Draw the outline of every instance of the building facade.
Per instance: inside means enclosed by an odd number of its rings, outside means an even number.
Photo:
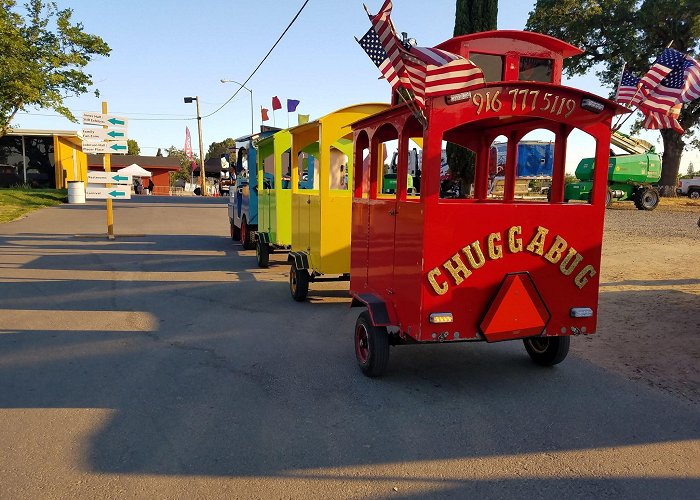
[[[85,180],[87,169],[86,155],[82,151],[82,141],[77,132],[71,131],[19,129],[13,129],[5,136],[0,138],[0,165],[8,165],[14,168],[20,183],[36,188],[66,188],[69,180]]]

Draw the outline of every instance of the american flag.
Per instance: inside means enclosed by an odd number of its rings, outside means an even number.
[[[416,47],[401,42],[398,38],[390,17],[392,6],[391,0],[386,0],[377,15],[371,18],[374,29],[390,63],[398,76],[399,84],[408,89],[413,91],[416,102],[421,108],[425,108],[425,98],[452,94],[483,86],[484,82],[483,73],[480,68],[464,57],[434,48]]]
[[[684,103],[693,101],[694,100],[700,98],[700,63],[691,57],[689,56],[685,56],[685,60],[683,64],[684,72],[684,83],[679,100]]]
[[[650,90],[656,88],[662,81],[668,75],[675,70],[682,70],[685,57],[684,54],[674,49],[666,48],[649,70],[641,79],[642,86]]]
[[[632,103],[633,97],[636,102],[638,96],[642,93],[638,90],[638,85],[641,79],[624,69],[616,94],[615,101],[619,103],[628,105]]]
[[[468,59],[439,49],[422,47],[411,47],[409,54],[420,60],[425,66],[425,97],[433,97],[452,94],[473,89],[484,85],[484,79],[482,70]]]
[[[372,25],[389,60],[400,80],[401,85],[408,89],[412,89],[411,82],[406,73],[401,54],[403,47],[399,41],[394,27],[390,17],[393,6],[391,0],[386,0],[382,6],[378,14],[371,18]]]
[[[647,129],[667,129],[671,128],[681,134],[685,131],[684,130],[679,123],[677,119],[680,112],[681,104],[678,104],[672,108],[669,115],[659,113],[651,111],[645,113],[645,120],[642,126]]]
[[[639,105],[641,109],[666,115],[679,101],[685,82],[685,78],[683,64],[674,69],[665,76],[653,90],[649,91]]]
[[[366,34],[357,41],[380,71],[384,78],[388,81],[391,86],[392,90],[396,90],[400,82],[399,78],[384,49],[381,44],[378,36],[374,28],[370,28]]]

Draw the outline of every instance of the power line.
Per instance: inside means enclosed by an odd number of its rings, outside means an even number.
[[[252,78],[265,61],[267,59],[278,44],[297,19],[306,6],[309,2],[309,0],[305,0],[303,4],[297,13],[264,57],[250,75],[229,99],[212,113],[202,116],[202,118],[207,118],[212,116],[217,113],[235,98],[235,97],[241,90]]]

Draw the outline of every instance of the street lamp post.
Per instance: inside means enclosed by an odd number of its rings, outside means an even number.
[[[253,91],[239,82],[233,80],[227,79],[221,79],[220,82],[223,83],[234,83],[238,85],[242,88],[246,90],[250,93],[250,100],[251,122],[251,135],[254,135],[254,119],[253,96]]]
[[[200,108],[200,102],[199,95],[195,97],[184,97],[184,103],[192,103],[193,99],[196,103],[197,118],[198,128],[199,143],[200,157],[200,187],[202,196],[206,196],[205,172],[204,163],[203,143],[202,136],[202,130]]]

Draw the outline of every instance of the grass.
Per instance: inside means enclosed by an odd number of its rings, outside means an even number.
[[[0,189],[0,223],[10,222],[17,219],[34,210],[41,208],[59,205],[67,201],[67,190],[61,190],[18,188],[12,188],[8,189]]]

